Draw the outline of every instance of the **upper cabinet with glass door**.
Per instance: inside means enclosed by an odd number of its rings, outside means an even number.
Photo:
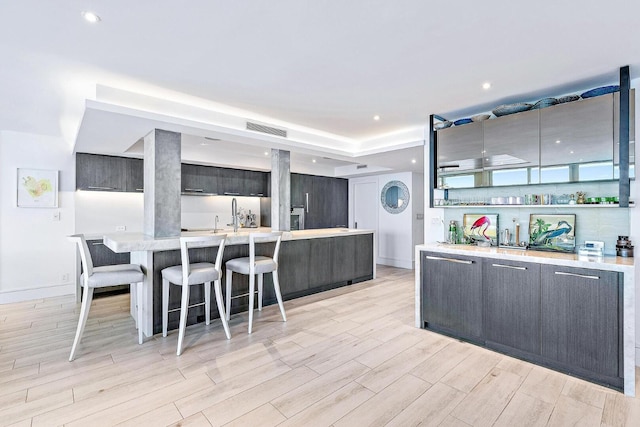
[[[537,171],[540,158],[539,144],[540,136],[539,112],[535,110],[500,117],[482,122],[484,126],[483,168],[485,172],[485,186],[522,185],[538,183],[539,179]]]
[[[437,131],[437,162],[439,187],[448,188],[470,188],[483,186],[482,172],[483,128],[482,122],[476,122]]]
[[[438,188],[463,188],[593,181],[618,179],[619,92],[505,116],[437,131],[437,158]],[[633,89],[630,93],[630,159],[629,176],[634,178],[635,116],[634,99],[635,93]]]
[[[613,110],[613,94],[609,94],[582,100],[548,107],[540,110],[540,125],[541,129],[540,148],[541,155],[540,162],[540,183],[546,183],[609,180],[613,179],[613,131],[614,127]]]

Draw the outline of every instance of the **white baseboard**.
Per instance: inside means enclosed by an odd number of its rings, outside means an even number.
[[[75,283],[66,283],[66,284],[34,288],[18,290],[0,291],[0,304],[19,302],[58,296],[69,295],[75,295],[76,287]]]
[[[395,259],[383,258],[378,257],[376,261],[377,263],[378,264],[408,269],[413,269],[413,261],[411,260],[399,260]]]

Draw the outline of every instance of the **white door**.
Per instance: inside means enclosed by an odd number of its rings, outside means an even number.
[[[354,184],[354,227],[360,229],[369,229],[377,231],[378,195],[378,187],[377,182],[364,182]]]

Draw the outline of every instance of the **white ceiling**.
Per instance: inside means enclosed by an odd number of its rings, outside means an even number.
[[[368,163],[384,170],[422,170],[422,154],[413,165],[419,131],[424,128],[431,112],[453,119],[490,109],[504,102],[536,100],[544,96],[575,92],[617,82],[619,66],[630,65],[632,78],[640,77],[640,2],[613,0],[607,2],[566,0],[527,2],[496,0],[481,2],[470,0],[440,3],[417,0],[304,1],[300,0],[256,1],[192,0],[186,3],[164,0],[55,0],[0,1],[0,129],[65,137],[81,151],[100,145],[96,151],[122,153],[134,143],[151,121],[141,113],[128,120],[123,112],[111,112],[111,126],[96,132],[105,116],[85,109],[85,99],[101,101],[96,85],[150,96],[250,120],[298,130],[286,148],[294,152],[299,144],[302,161],[321,158],[324,150],[339,162]],[[249,137],[238,132],[227,132],[214,119],[199,126],[194,118],[182,117],[196,136],[218,137],[245,150],[248,144],[262,149],[279,144],[273,138]],[[80,19],[82,10],[94,10],[103,20],[95,26]],[[99,134],[98,142],[87,142],[82,135]],[[162,116],[157,122],[167,121],[177,127],[176,120]],[[489,80],[493,87],[486,92],[480,85]]]

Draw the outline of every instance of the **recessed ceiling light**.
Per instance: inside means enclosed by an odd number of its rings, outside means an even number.
[[[556,140],[555,143],[558,144],[562,142],[560,140]]]
[[[266,150],[264,153],[265,156],[268,156],[269,154],[268,150],[267,152]]]
[[[379,115],[376,115],[372,118],[376,121],[379,121],[380,120],[380,116]]]
[[[208,146],[209,144],[205,142],[201,142],[200,145],[203,146]]]
[[[416,159],[412,159],[411,162],[413,164],[417,163],[416,162]]]
[[[574,154],[574,151],[570,151],[570,154]]]
[[[84,11],[83,10],[82,15],[87,22],[93,23],[97,23],[102,20],[101,19],[98,15],[93,12],[88,11]]]
[[[316,159],[312,159],[312,163],[316,163]]]
[[[487,82],[486,82],[482,84],[482,88],[485,90],[487,90],[491,88],[491,83]]]

